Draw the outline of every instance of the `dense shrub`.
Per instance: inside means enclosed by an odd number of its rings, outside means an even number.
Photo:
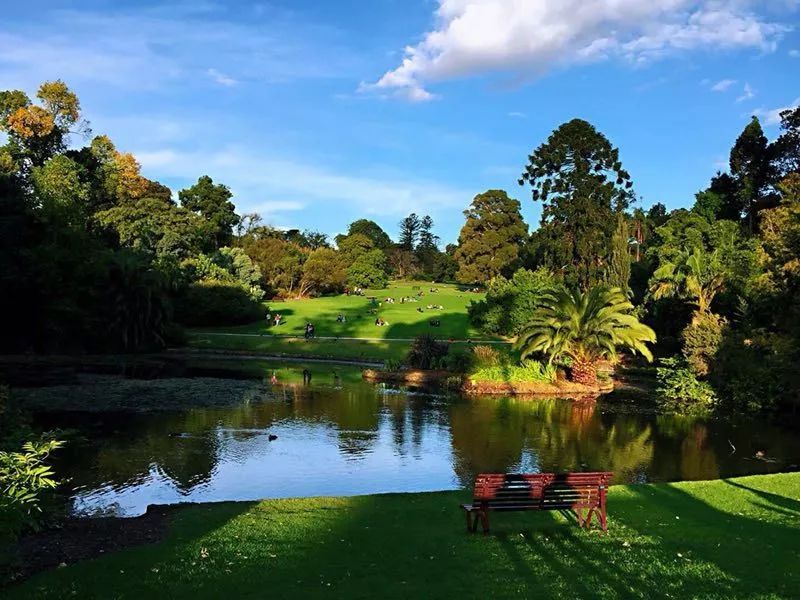
[[[682,352],[691,370],[697,375],[703,377],[709,374],[715,356],[722,341],[727,322],[724,318],[712,313],[701,313],[694,316],[692,321],[684,330],[681,335],[682,343]]]
[[[472,367],[474,361],[474,357],[472,353],[461,350],[454,352],[450,352],[439,360],[443,368],[454,373],[468,373]]]
[[[771,334],[746,336],[742,334],[732,334],[725,337],[718,351],[710,378],[720,396],[724,408],[734,411],[751,412],[775,408],[780,402],[797,393],[797,357],[795,345],[790,338]]]
[[[684,360],[674,359],[663,359],[660,366],[657,370],[658,385],[656,391],[659,406],[670,411],[701,414],[709,411],[717,405],[717,398],[714,390],[709,383],[698,379],[694,372],[690,369]]]
[[[518,269],[510,279],[500,276],[493,279],[489,283],[485,300],[478,302],[472,302],[468,310],[472,323],[486,333],[505,335],[515,335],[529,322],[532,314],[539,304],[544,293],[555,288],[557,284],[552,274],[547,269],[541,268],[535,271],[524,269]]]
[[[175,317],[178,322],[188,326],[204,326],[241,324],[253,322],[263,317],[264,309],[259,303],[253,300],[247,288],[241,284],[211,279],[205,279],[190,285],[180,294],[175,303]]]
[[[440,366],[440,359],[447,355],[448,351],[448,345],[437,341],[434,337],[428,334],[423,334],[416,337],[409,351],[407,359],[408,364],[413,368],[422,369],[431,369]]]
[[[502,357],[500,352],[495,347],[484,345],[473,346],[472,350],[477,366],[483,367],[496,366],[500,364]]]

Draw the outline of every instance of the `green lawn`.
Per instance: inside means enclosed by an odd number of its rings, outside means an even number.
[[[442,339],[498,339],[481,334],[470,324],[467,309],[470,302],[483,299],[483,294],[462,291],[458,286],[425,282],[391,282],[386,290],[367,290],[364,296],[350,296],[340,295],[309,299],[269,303],[269,309],[273,315],[278,311],[286,322],[278,327],[267,325],[265,320],[242,326],[193,330],[189,332],[189,346],[198,348],[238,350],[268,354],[368,360],[402,359],[407,352],[410,342],[397,340],[409,340],[422,333],[431,333]],[[307,322],[314,323],[317,338],[369,338],[357,340],[342,339],[306,341],[302,339]],[[415,297],[420,290],[425,294],[416,302],[400,303],[401,297]],[[375,326],[375,319],[382,317],[387,326]],[[341,314],[347,319],[344,323],[337,322],[336,317]],[[431,327],[430,320],[438,320],[441,326]],[[384,301],[390,297],[396,299],[393,304]],[[369,297],[377,297],[377,303],[370,302]],[[220,333],[259,335],[220,335]],[[294,336],[301,339],[288,339],[283,336]],[[437,293],[430,293],[431,288],[439,289]],[[427,309],[428,305],[444,307]]]
[[[467,535],[458,503],[467,499],[469,492],[454,492],[233,503],[189,507],[178,512],[167,539],[156,546],[138,548],[45,573],[8,592],[8,598],[67,597],[90,598],[539,598],[796,598],[800,592],[800,473],[705,482],[611,487],[609,494],[609,534],[581,531],[571,519],[558,513],[521,513],[494,515],[492,535]]]

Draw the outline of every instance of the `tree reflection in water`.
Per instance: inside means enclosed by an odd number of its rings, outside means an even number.
[[[800,442],[791,432],[753,420],[737,424],[678,416],[659,416],[619,410],[604,403],[488,397],[473,398],[432,396],[378,388],[365,384],[348,384],[344,390],[322,385],[312,386],[290,385],[273,389],[254,382],[237,405],[148,414],[60,413],[41,417],[41,425],[77,428],[86,441],[75,440],[61,455],[58,466],[75,488],[76,506],[90,511],[119,504],[122,513],[137,514],[151,502],[251,499],[265,497],[429,490],[471,485],[478,472],[612,470],[617,482],[719,478],[738,474],[776,471],[800,462]],[[755,450],[765,450],[776,462],[754,460]]]

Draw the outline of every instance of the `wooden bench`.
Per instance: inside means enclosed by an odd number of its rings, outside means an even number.
[[[473,503],[461,505],[465,512],[468,531],[475,532],[480,519],[484,533],[489,533],[489,511],[563,510],[575,511],[580,525],[588,529],[595,515],[603,531],[607,531],[606,504],[607,485],[614,473],[606,472],[579,473],[499,474],[481,474],[476,477]]]

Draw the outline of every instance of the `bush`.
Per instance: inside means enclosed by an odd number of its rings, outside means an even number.
[[[472,366],[474,357],[472,353],[461,351],[450,353],[440,359],[443,368],[454,373],[465,373],[469,372]]]
[[[440,359],[448,354],[448,346],[437,341],[434,337],[429,334],[423,334],[416,337],[409,351],[407,359],[408,364],[413,368],[420,369],[433,369],[440,365]]]
[[[211,279],[207,279],[189,285],[177,298],[175,304],[175,320],[187,326],[209,326],[243,324],[255,321],[263,317],[264,309],[259,303],[253,300],[249,292],[242,284]]]
[[[45,463],[51,452],[64,444],[60,441],[51,440],[42,442],[25,442],[21,452],[0,452],[0,530],[10,533],[16,533],[26,526],[36,526],[41,510],[42,495],[47,491],[54,489],[58,483],[53,477],[54,473]]]
[[[702,313],[695,316],[692,321],[684,330],[681,335],[682,343],[682,352],[691,370],[698,376],[705,376],[709,374],[727,326],[727,320],[713,313]]]
[[[532,313],[538,307],[544,293],[555,288],[557,284],[552,274],[547,269],[541,268],[535,271],[524,269],[517,270],[510,280],[500,276],[495,278],[489,283],[485,300],[478,302],[472,302],[468,309],[469,315],[472,323],[486,333],[505,335],[516,335],[529,321]]]
[[[501,363],[501,354],[495,347],[484,345],[473,346],[472,350],[476,364],[481,367],[487,367],[496,366]]]
[[[793,342],[789,337],[772,334],[755,335],[748,337],[742,334],[726,336],[719,348],[710,379],[719,393],[725,408],[733,411],[746,412],[754,412],[772,409],[796,392],[792,385],[797,383],[797,360]]]
[[[709,382],[700,381],[684,360],[672,358],[661,360],[661,367],[657,368],[657,375],[658,385],[656,389],[657,399],[660,407],[670,411],[685,413],[702,414],[707,413],[717,405],[717,397]]]
[[[397,372],[401,370],[402,364],[400,361],[392,359],[385,359],[383,370],[390,372]]]

